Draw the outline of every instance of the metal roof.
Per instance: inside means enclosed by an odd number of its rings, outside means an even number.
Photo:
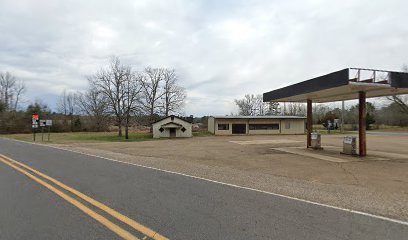
[[[347,68],[342,70],[318,77],[279,89],[264,93],[263,98],[263,102],[305,102],[309,99],[315,102],[329,102],[347,100],[357,99],[360,91],[366,92],[366,98],[385,96],[389,96],[403,94],[408,94],[408,73],[389,71],[371,69],[355,68]]]
[[[212,116],[213,118],[218,119],[306,119],[306,117],[304,116],[290,116],[278,115],[274,115],[272,116]]]

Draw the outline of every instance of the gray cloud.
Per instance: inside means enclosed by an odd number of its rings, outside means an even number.
[[[193,115],[214,114],[228,114],[236,110],[233,101],[247,93],[257,94],[346,67],[353,66],[398,70],[404,63],[408,63],[408,33],[407,16],[408,2],[404,1],[270,1],[128,1],[14,1],[2,0],[0,7],[0,71],[10,71],[17,77],[25,80],[29,89],[26,98],[31,99],[42,96],[53,108],[57,95],[65,88],[72,91],[84,89],[88,85],[85,77],[106,64],[110,56],[117,55],[137,69],[147,66],[170,67],[177,70],[182,84],[187,88],[188,96],[185,112]]]

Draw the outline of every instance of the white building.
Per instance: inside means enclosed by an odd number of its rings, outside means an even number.
[[[292,116],[220,116],[216,117],[208,117],[208,131],[216,135],[243,135],[278,134],[305,134],[305,123],[306,117]]]
[[[189,122],[173,115],[171,115],[156,122],[152,124],[153,132],[153,138],[166,138],[187,137],[192,137],[192,123]]]

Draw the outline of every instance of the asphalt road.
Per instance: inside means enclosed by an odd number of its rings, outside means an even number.
[[[170,239],[330,239],[405,239],[408,235],[408,225],[369,216],[269,194],[230,186],[171,173],[111,161],[48,147],[8,140],[0,139],[0,153],[37,170],[103,203],[107,206]],[[53,192],[0,161],[0,239],[121,239],[117,234]],[[142,239],[142,234],[90,204],[75,196],[73,197],[127,231]]]

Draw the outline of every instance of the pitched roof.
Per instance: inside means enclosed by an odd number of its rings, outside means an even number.
[[[171,116],[167,116],[160,119],[152,123],[153,124],[157,123],[168,118],[174,118],[172,119],[176,118],[183,121],[189,123],[193,123],[187,120],[174,115],[169,115]]]

